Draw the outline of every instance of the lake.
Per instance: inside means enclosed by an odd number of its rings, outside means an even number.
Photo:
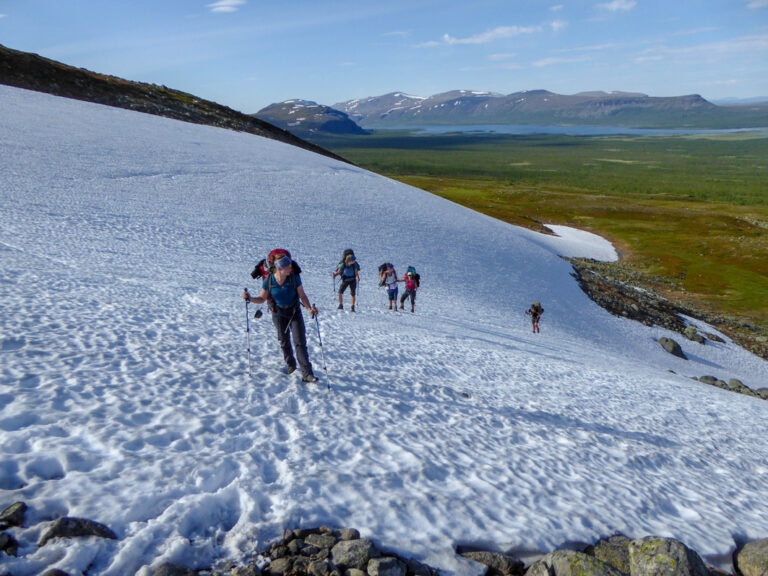
[[[725,129],[655,129],[633,128],[617,126],[551,126],[529,125],[449,125],[445,126],[417,126],[395,127],[378,127],[373,129],[378,131],[391,130],[406,130],[421,134],[431,135],[453,133],[482,134],[551,134],[585,136],[614,135],[681,135],[720,134],[768,131],[768,127],[760,128]]]

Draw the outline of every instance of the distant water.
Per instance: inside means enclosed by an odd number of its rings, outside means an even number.
[[[375,130],[406,130],[421,134],[438,134],[455,133],[478,134],[552,134],[586,136],[609,135],[680,135],[719,134],[768,131],[768,127],[758,128],[726,129],[653,129],[633,128],[617,126],[556,126],[534,125],[448,125],[446,126],[415,126],[375,128]]]

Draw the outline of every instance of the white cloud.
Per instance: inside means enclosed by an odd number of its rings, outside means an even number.
[[[511,26],[502,26],[486,32],[465,38],[457,38],[445,33],[440,41],[431,41],[419,45],[425,47],[444,45],[462,45],[485,44],[501,39],[510,38],[524,34],[530,34],[542,31],[542,26],[531,26],[527,27]]]
[[[613,0],[609,2],[596,5],[597,7],[603,9],[613,12],[624,11],[628,11],[633,9],[638,3],[634,0]]]
[[[246,0],[219,0],[215,2],[207,5],[211,12],[218,13],[227,13],[236,12],[242,6],[246,4]]]
[[[703,62],[730,61],[734,58],[741,59],[749,57],[765,59],[768,55],[768,34],[763,34],[730,39],[725,41],[706,43],[691,46],[679,47],[660,46],[644,50],[635,57],[636,62],[656,61],[660,60],[681,62],[688,64],[699,64]]]
[[[561,4],[557,5],[551,6],[549,10],[553,12],[557,12],[562,10],[564,7],[564,5]]]
[[[591,58],[587,57],[559,58],[560,57],[549,57],[551,58],[546,58],[533,62],[531,66],[538,67],[543,67],[561,64],[575,63],[579,62],[583,62],[591,60]]]
[[[389,32],[381,34],[382,37],[406,37],[410,35],[410,31],[391,31],[393,32]]]
[[[768,7],[768,0],[749,0],[747,4],[748,8],[754,9],[759,8],[763,8]]]
[[[603,52],[609,50],[614,50],[618,48],[622,47],[622,44],[614,43],[606,43],[608,44],[595,45],[578,47],[568,48],[564,48],[553,50],[553,52],[561,53],[578,52]]]
[[[5,17],[7,16],[4,14],[0,14],[0,19],[4,18]]]
[[[561,20],[558,20],[551,22],[550,26],[554,32],[558,32],[568,26],[568,22]]]
[[[499,62],[509,60],[515,58],[517,55],[513,53],[501,53],[497,54],[492,54],[486,57],[488,60],[494,62]]]

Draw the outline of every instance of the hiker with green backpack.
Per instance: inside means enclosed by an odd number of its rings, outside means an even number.
[[[359,281],[359,273],[360,267],[356,260],[353,249],[345,249],[342,259],[337,266],[336,270],[332,277],[341,276],[341,283],[338,292],[338,309],[343,310],[343,294],[349,286],[351,297],[351,311],[355,312],[356,293]]]
[[[410,298],[411,304],[411,312],[414,313],[415,307],[416,292],[420,285],[420,275],[418,274],[413,266],[409,266],[402,280],[400,281],[405,283],[405,290],[400,299],[400,309],[404,310],[404,303],[406,299]]]

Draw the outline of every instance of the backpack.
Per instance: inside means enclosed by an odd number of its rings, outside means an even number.
[[[341,260],[337,266],[338,273],[343,273],[346,268],[348,268],[347,263],[348,258],[352,257],[356,263],[356,258],[353,249],[345,249]],[[359,262],[358,267],[359,269]]]
[[[416,284],[417,290],[420,286],[420,275],[418,274],[413,266],[409,266],[407,269],[406,275],[408,275],[412,276]]]
[[[386,272],[391,265],[391,263],[387,262],[386,262],[381,265],[378,268],[380,280],[379,283],[379,287],[381,287],[385,285],[385,283],[383,279],[382,280],[382,275]]]

